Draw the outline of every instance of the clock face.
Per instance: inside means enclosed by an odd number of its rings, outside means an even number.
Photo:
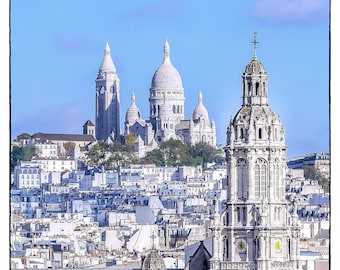
[[[236,247],[240,253],[242,253],[246,252],[246,241],[243,239],[241,239],[236,242]]]
[[[281,241],[280,240],[276,240],[275,243],[275,250],[277,251],[281,251]]]

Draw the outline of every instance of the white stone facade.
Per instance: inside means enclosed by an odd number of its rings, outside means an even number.
[[[138,139],[144,140],[145,149],[139,146],[144,152],[154,149],[155,142],[158,143],[171,139],[181,140],[184,143],[194,145],[198,143],[206,143],[212,146],[216,147],[216,127],[214,121],[210,121],[208,112],[203,103],[203,96],[201,91],[198,96],[198,104],[192,115],[192,119],[184,120],[184,100],[185,102],[184,90],[180,74],[170,61],[170,47],[167,39],[164,46],[164,54],[162,63],[155,73],[152,80],[150,89],[149,102],[150,112],[148,120],[143,120],[136,104],[134,93],[132,95],[131,104],[126,113],[124,125],[125,127],[125,136],[132,134],[138,135]]]
[[[284,130],[280,120],[272,111],[268,104],[268,76],[262,64],[257,58],[254,49],[254,57],[247,65],[242,77],[243,81],[243,90],[242,105],[234,118],[230,120],[227,130],[227,143],[225,149],[227,165],[227,200],[223,212],[219,215],[218,200],[215,201],[215,208],[214,223],[211,228],[213,235],[213,255],[210,261],[210,268],[215,270],[230,269],[299,269],[299,257],[300,227],[296,211],[296,207],[288,205],[285,196],[286,152],[287,148],[284,139]]]
[[[110,48],[107,42],[104,52],[104,56],[99,69],[98,75],[96,79],[96,119],[95,124],[96,132],[95,130],[96,139],[105,141],[110,138],[114,140],[120,140],[120,81],[117,74],[116,69],[112,60],[110,53]]]

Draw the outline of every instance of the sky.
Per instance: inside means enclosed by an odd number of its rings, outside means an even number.
[[[221,0],[207,1],[200,0],[190,1],[96,0],[48,0],[2,0],[0,4],[0,32],[2,36],[0,54],[1,64],[0,81],[3,86],[0,96],[1,117],[4,129],[0,132],[2,175],[9,175],[9,142],[24,131],[31,134],[36,132],[57,133],[81,133],[81,127],[88,118],[94,121],[95,95],[95,80],[107,40],[111,48],[111,54],[121,81],[121,112],[122,120],[129,105],[132,91],[136,93],[136,101],[144,119],[148,117],[148,97],[152,76],[162,61],[164,40],[168,38],[171,50],[171,60],[182,76],[186,99],[185,108],[186,118],[190,118],[197,103],[197,94],[202,91],[204,104],[208,110],[210,118],[216,122],[218,142],[225,146],[225,132],[230,116],[234,116],[241,105],[241,77],[246,65],[252,58],[253,48],[251,43],[254,31],[258,32],[257,58],[264,64],[269,76],[269,103],[273,111],[280,116],[284,125],[289,157],[320,151],[327,152],[331,148],[331,182],[331,193],[339,190],[339,171],[335,168],[340,162],[338,133],[339,72],[337,65],[340,55],[339,21],[340,1],[332,1],[331,17],[329,11],[330,2],[326,0],[263,0],[225,1]],[[0,197],[9,203],[9,181],[3,180]],[[9,248],[3,244],[0,248],[1,261],[9,261]],[[8,217],[8,203],[1,203],[0,208],[2,218]],[[340,230],[331,230],[331,239],[340,239]],[[339,197],[332,196],[332,205],[340,205]],[[336,266],[336,260],[331,260],[332,266]],[[334,212],[332,222],[336,221]]]
[[[230,117],[235,115],[241,106],[242,84],[242,74],[247,64],[253,57],[253,32],[257,32],[258,44],[256,50],[258,60],[262,62],[268,74],[268,97],[270,107],[280,118],[284,126],[289,158],[315,152],[330,152],[330,42],[330,3],[326,0],[258,0],[234,1],[216,0],[212,1],[150,0],[99,0],[95,1],[87,0],[12,0],[10,4],[10,133],[11,141],[24,132],[32,135],[36,132],[82,134],[82,126],[88,119],[95,123],[95,81],[104,53],[105,46],[108,41],[120,81],[121,101],[120,110],[122,131],[125,114],[131,102],[131,93],[135,92],[136,102],[144,120],[149,118],[149,105],[148,100],[152,77],[163,61],[163,48],[165,40],[169,41],[171,61],[181,75],[185,98],[185,119],[190,119],[197,104],[199,91],[203,93],[203,102],[209,113],[209,118],[216,123],[217,143],[226,146],[226,130]]]

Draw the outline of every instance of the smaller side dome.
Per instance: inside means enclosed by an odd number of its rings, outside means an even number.
[[[131,100],[131,104],[128,109],[126,113],[125,120],[126,122],[131,123],[135,122],[136,120],[140,119],[141,116],[139,108],[135,105],[135,95],[136,94],[132,93]]]
[[[198,104],[193,113],[193,120],[196,121],[202,118],[204,118],[207,122],[209,119],[208,111],[203,104],[203,99],[201,91],[198,96]]]
[[[250,74],[254,74],[254,73],[258,74],[262,73],[266,73],[265,69],[262,63],[259,61],[255,59],[252,59],[247,65],[245,69],[245,73]]]
[[[112,59],[110,53],[110,48],[107,41],[104,51],[104,56],[99,69],[100,72],[106,72],[110,71],[115,73],[116,72],[116,68],[115,67]]]

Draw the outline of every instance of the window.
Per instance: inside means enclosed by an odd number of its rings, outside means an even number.
[[[263,198],[266,194],[267,171],[267,165],[265,160],[263,159],[258,159],[255,164],[255,176],[254,180],[255,194],[255,198],[260,199],[258,198]]]
[[[262,139],[262,128],[259,128],[258,133],[258,138],[261,139]]]
[[[239,200],[247,197],[247,193],[246,191],[248,190],[247,181],[247,175],[248,177],[247,168],[247,164],[246,160],[242,159],[239,159],[237,162],[237,178],[238,176],[237,182],[237,186],[238,192],[237,192]]]
[[[255,87],[255,94],[258,95],[259,93],[259,84],[260,83],[256,82]]]

